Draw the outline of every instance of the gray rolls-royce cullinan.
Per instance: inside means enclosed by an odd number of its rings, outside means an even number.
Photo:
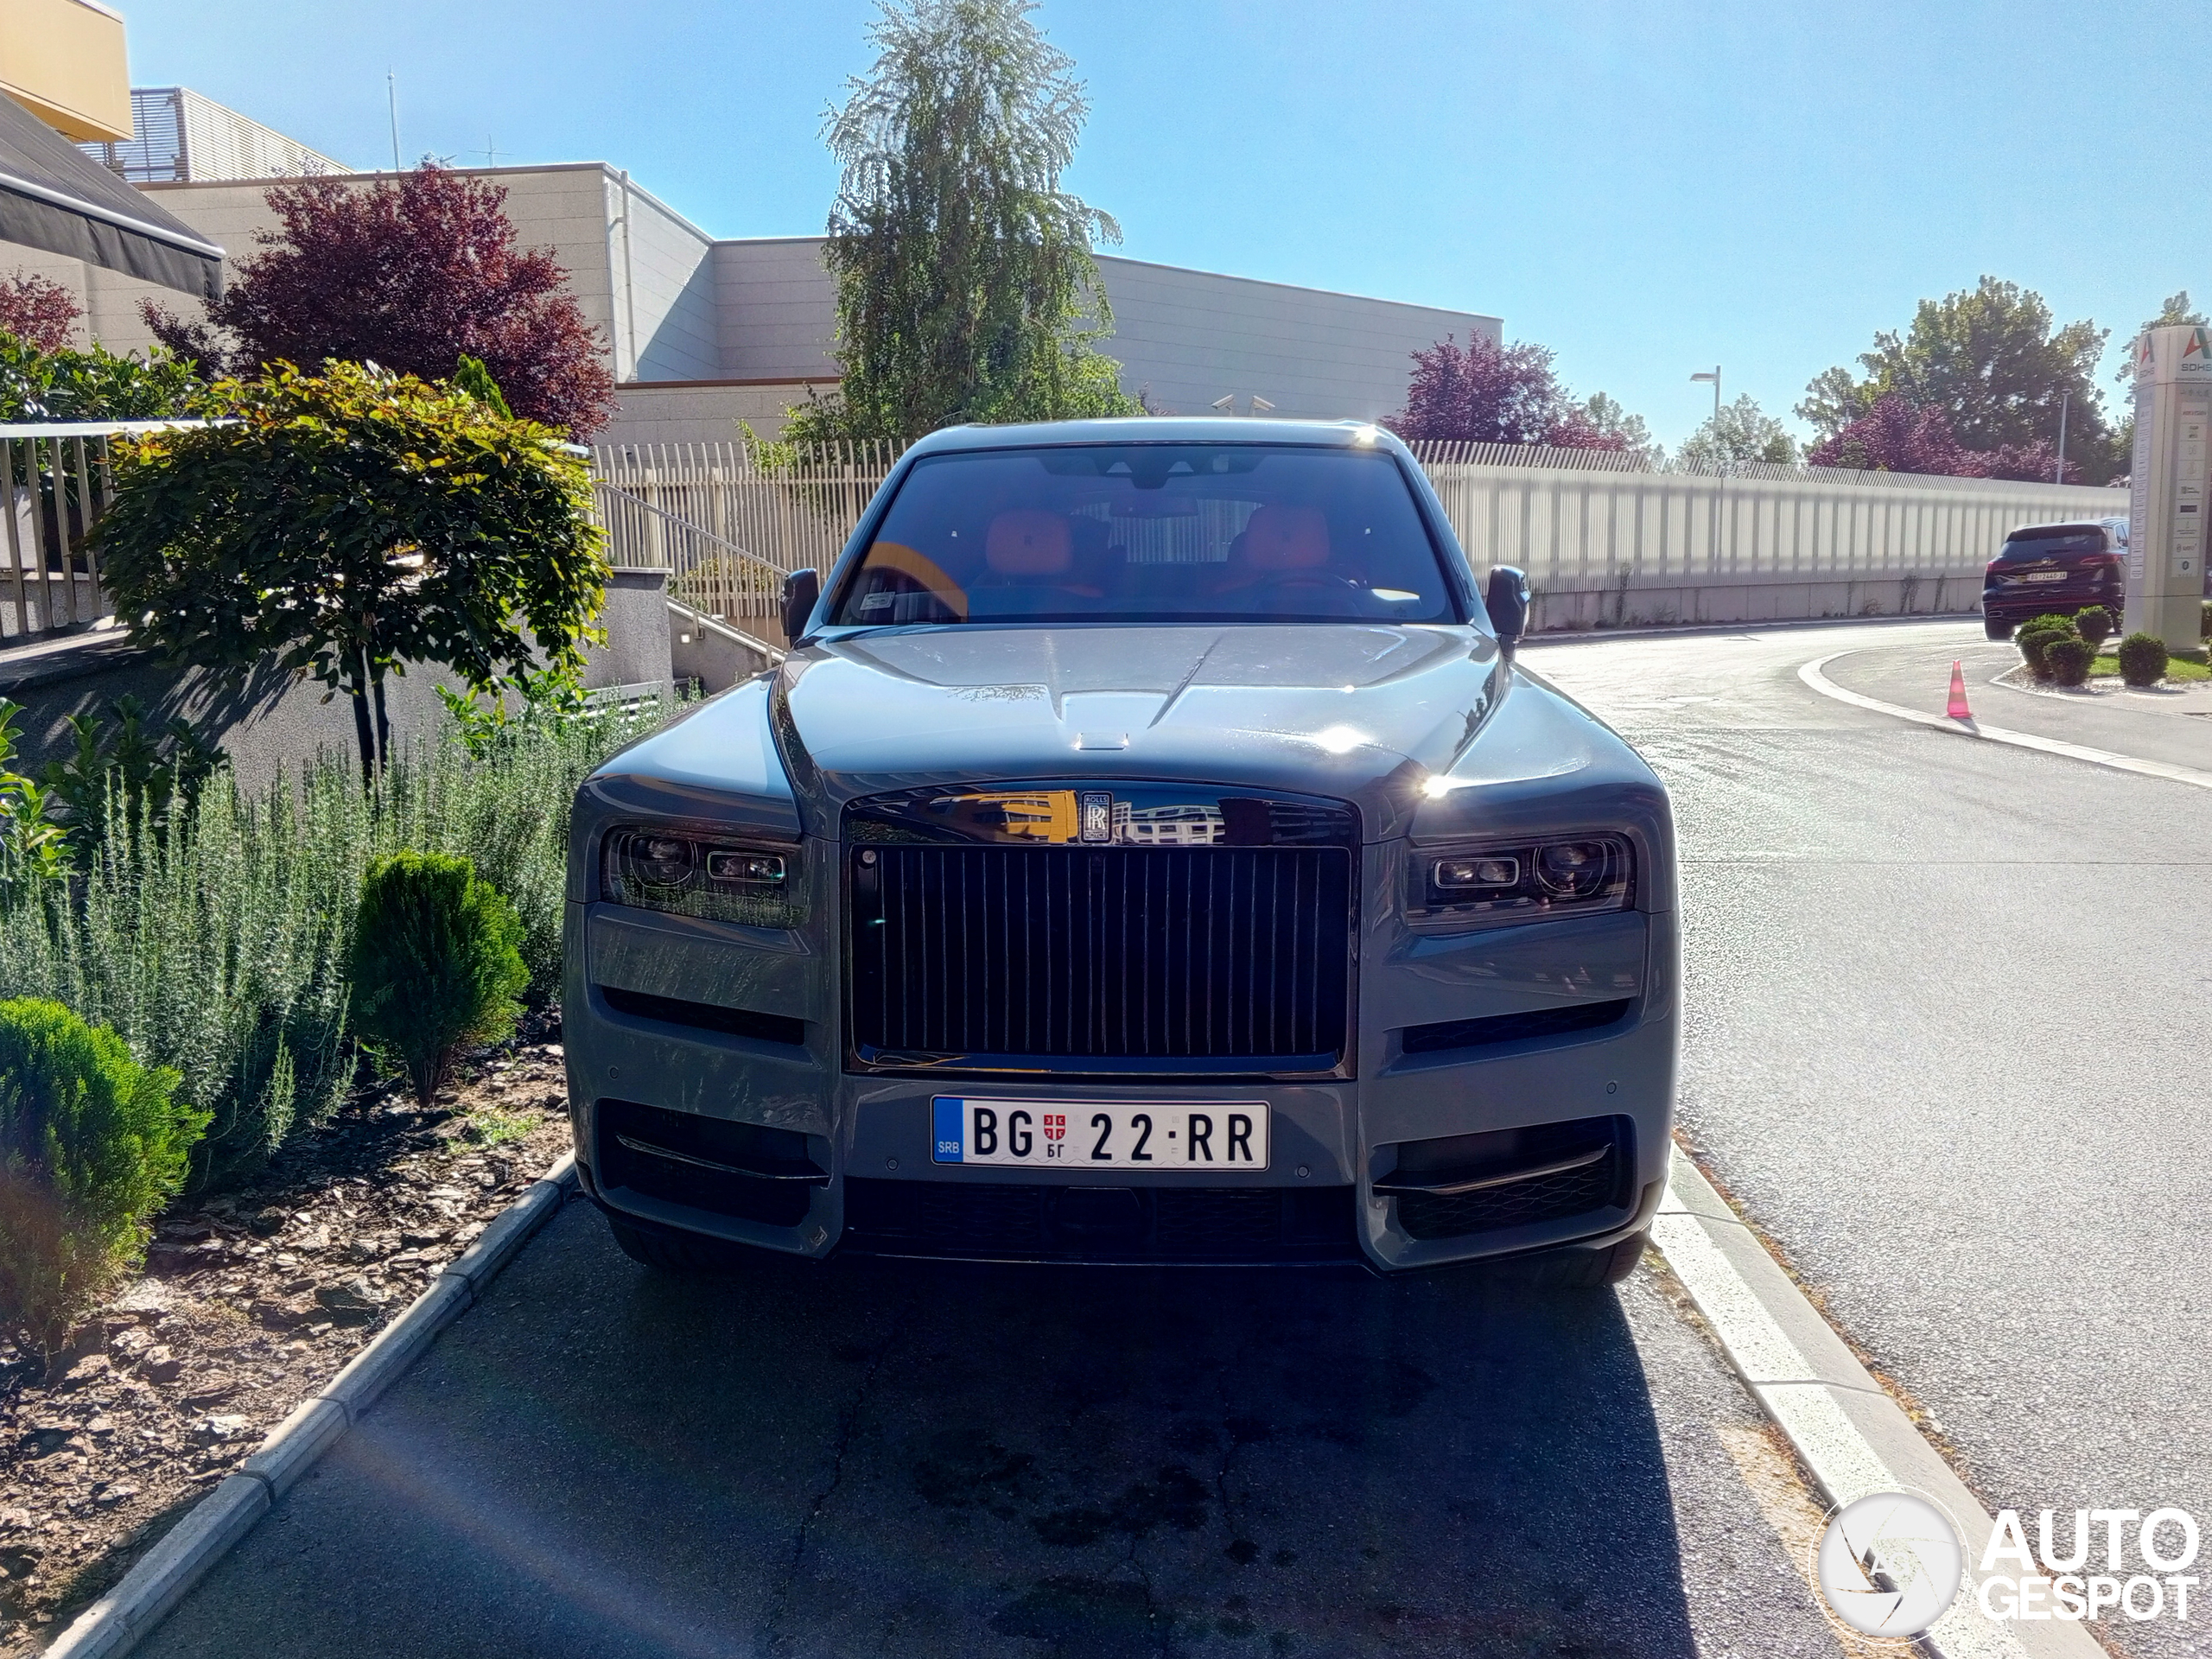
[[[563,1011],[582,1179],[632,1255],[671,1268],[721,1264],[741,1244],[817,1257],[841,1250],[1000,1261],[1214,1263],[1357,1262],[1389,1270],[1541,1252],[1543,1278],[1611,1283],[1634,1266],[1665,1185],[1680,1020],[1676,874],[1669,798],[1643,760],[1603,723],[1513,660],[1529,599],[1518,571],[1494,571],[1484,599],[1424,474],[1390,434],[1355,423],[1156,418],[941,430],[906,453],[826,579],[798,571],[785,593],[789,658],[617,755],[581,787],[574,815]]]

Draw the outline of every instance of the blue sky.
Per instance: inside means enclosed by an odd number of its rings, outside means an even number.
[[[1675,443],[1711,410],[1691,371],[1723,364],[1728,397],[1747,391],[1785,419],[1811,376],[1909,321],[1914,302],[1996,273],[2041,290],[2063,321],[2089,316],[2124,338],[2178,287],[2212,301],[2210,7],[2166,3],[1605,3],[1546,6],[1333,0],[1047,0],[1037,16],[1087,80],[1094,109],[1071,187],[1120,219],[1130,257],[1503,315],[1508,336],[1549,345],[1575,391],[1609,391]],[[818,135],[823,106],[867,61],[868,0],[613,6],[562,0],[396,0],[340,8],[265,0],[125,0],[135,81],[188,85],[358,167],[390,162],[385,72],[397,73],[403,151],[474,163],[606,159],[717,236],[818,232],[836,181]]]

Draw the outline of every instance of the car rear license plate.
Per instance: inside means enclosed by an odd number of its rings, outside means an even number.
[[[1269,1163],[1269,1109],[1265,1102],[1130,1103],[939,1096],[933,1099],[933,1161],[1056,1170],[1093,1169],[1151,1170],[1197,1173],[1265,1170]]]
[[[2069,573],[2062,570],[2032,572],[2026,575],[2024,580],[2032,582],[2062,582],[2065,580]]]

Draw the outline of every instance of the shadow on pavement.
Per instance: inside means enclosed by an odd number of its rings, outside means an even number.
[[[1693,1654],[1674,1503],[1643,1363],[1616,1295],[1547,1295],[1470,1272],[1386,1281],[1351,1271],[1185,1273],[772,1262],[733,1281],[660,1280],[618,1256],[596,1216],[573,1205],[426,1360],[169,1621],[148,1651],[554,1655],[1014,1655],[1103,1659],[1157,1654]]]

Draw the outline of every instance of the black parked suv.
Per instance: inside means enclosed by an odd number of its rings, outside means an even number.
[[[2124,604],[2128,520],[2111,518],[2101,521],[2031,525],[2014,529],[1986,570],[1982,602],[1987,638],[2008,639],[2018,625],[2038,615],[2055,613],[2069,616],[2089,606],[2104,606],[2118,622]]]

